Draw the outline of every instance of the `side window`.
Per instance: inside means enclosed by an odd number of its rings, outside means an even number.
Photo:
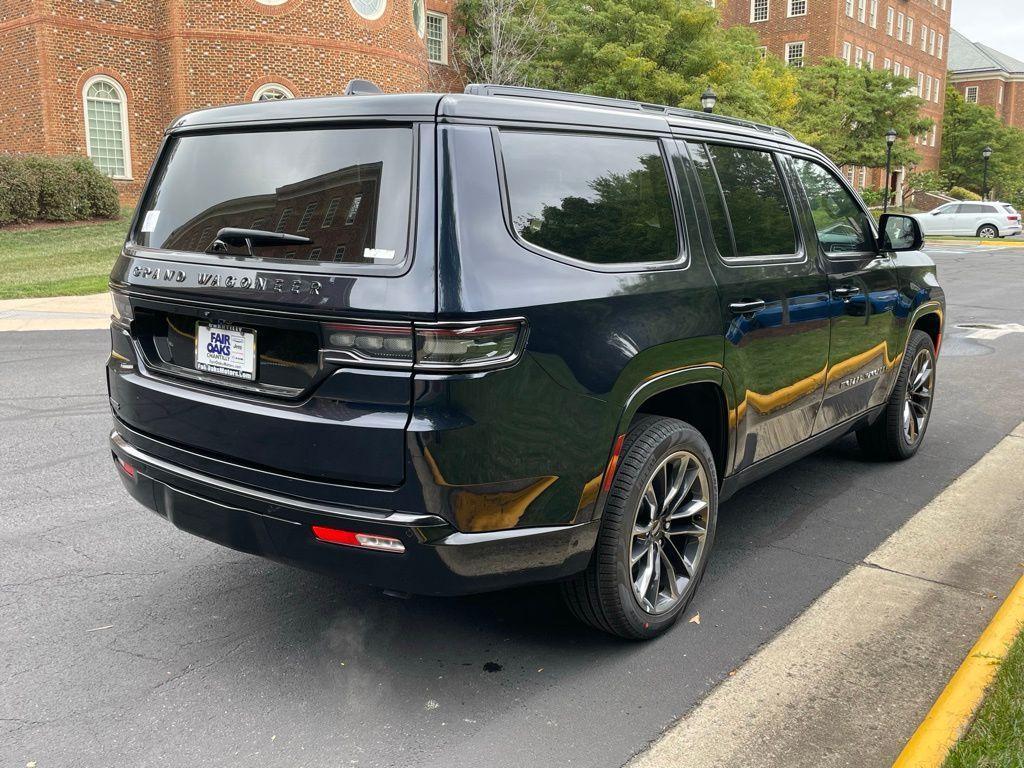
[[[793,158],[793,166],[803,186],[811,211],[820,246],[827,253],[875,251],[874,239],[869,220],[851,195],[828,169],[816,162],[800,158]]]
[[[796,254],[798,248],[796,232],[791,209],[779,171],[771,152],[723,145],[705,145],[706,160],[695,164],[716,233],[716,241],[723,256],[758,257]],[[721,225],[714,220],[725,217],[731,227],[734,249],[722,250]],[[720,188],[719,201],[715,200],[714,187]],[[720,204],[723,210],[713,212]]]
[[[675,261],[679,254],[677,230],[665,164],[658,140],[517,131],[500,131],[500,143],[507,184],[512,225],[517,235],[529,243],[573,259],[598,264],[633,264]]]
[[[990,210],[987,206],[976,203],[961,203],[958,208],[957,212],[961,214],[979,214],[986,213]]]

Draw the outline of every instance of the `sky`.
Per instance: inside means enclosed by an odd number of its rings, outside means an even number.
[[[1017,59],[1024,61],[1024,2],[1020,0],[952,0],[952,26],[973,41],[983,43]]]

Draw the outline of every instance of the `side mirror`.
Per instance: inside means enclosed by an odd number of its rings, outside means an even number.
[[[920,250],[924,243],[923,235],[919,222],[915,219],[909,216],[897,214],[885,214],[880,218],[879,225],[882,251],[899,252]]]

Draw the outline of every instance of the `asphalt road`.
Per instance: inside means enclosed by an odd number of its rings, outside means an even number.
[[[688,616],[700,612],[700,624],[683,621],[665,637],[645,645],[618,642],[586,630],[565,617],[549,590],[535,589],[461,599],[391,599],[369,589],[265,562],[188,536],[137,506],[120,487],[106,444],[109,421],[102,370],[108,344],[106,332],[0,333],[0,766],[272,766],[620,766],[806,608],[811,602],[1024,419],[1024,332],[986,341],[967,340],[956,324],[1024,322],[1024,250],[957,245],[934,248],[949,301],[947,335],[940,361],[935,411],[923,451],[908,464],[866,464],[849,438],[749,488],[723,506],[713,563]],[[964,526],[984,510],[964,510]]]

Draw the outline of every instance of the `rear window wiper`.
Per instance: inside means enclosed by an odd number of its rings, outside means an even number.
[[[229,245],[246,247],[250,256],[255,256],[253,249],[256,246],[292,245],[307,245],[313,242],[310,238],[294,234],[264,230],[227,227],[219,229],[215,238],[207,249],[207,252],[224,253]]]

